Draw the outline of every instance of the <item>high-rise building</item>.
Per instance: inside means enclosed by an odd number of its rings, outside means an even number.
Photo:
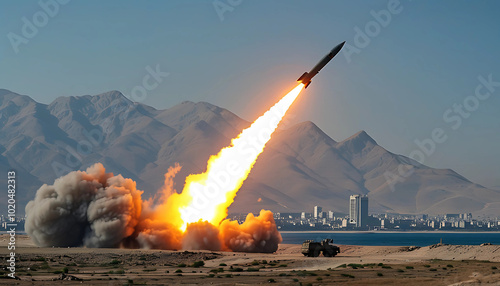
[[[322,207],[318,206],[314,206],[313,214],[314,218],[315,219],[316,219],[320,218],[322,211]]]
[[[349,213],[350,223],[355,225],[357,227],[363,227],[367,225],[368,219],[368,197],[359,195],[351,195],[350,198]]]
[[[470,213],[465,213],[464,216],[464,220],[467,221],[471,221],[472,219],[472,214]]]
[[[363,227],[368,225],[368,198],[366,195],[361,197],[361,203],[360,216],[361,220],[360,223],[360,227]]]
[[[466,226],[466,222],[462,220],[459,222],[459,228],[465,228]]]
[[[307,213],[303,212],[301,214],[301,220],[305,220],[306,218],[306,214]]]
[[[328,214],[328,218],[329,220],[333,220],[334,218],[334,212],[333,211],[329,211]]]
[[[342,222],[342,226],[343,228],[347,227],[348,223],[348,220],[347,219],[343,219]]]

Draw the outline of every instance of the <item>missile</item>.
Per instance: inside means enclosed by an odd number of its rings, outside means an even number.
[[[312,78],[317,74],[318,74],[321,69],[341,50],[345,43],[345,41],[335,47],[317,64],[313,68],[310,72],[305,72],[297,81],[302,83],[306,86],[303,88],[307,88],[307,87],[311,82]]]

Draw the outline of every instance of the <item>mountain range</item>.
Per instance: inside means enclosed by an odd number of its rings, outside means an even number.
[[[34,197],[36,191],[43,183],[52,184],[56,178],[73,170],[82,170],[97,162],[103,163],[107,170],[136,180],[138,188],[145,191],[144,197],[152,195],[163,186],[164,173],[177,162],[183,167],[175,179],[176,190],[181,190],[186,175],[204,172],[209,156],[215,154],[250,124],[230,111],[205,102],[197,103],[186,101],[165,110],[159,110],[144,104],[132,102],[117,91],[94,95],[59,97],[49,104],[39,103],[28,97],[0,88],[0,162],[1,184],[5,187],[7,170],[16,170],[18,214],[23,213],[25,204]],[[472,212],[478,214],[498,214],[500,207],[500,190],[486,188],[469,180],[450,169],[435,169],[421,164],[407,157],[392,153],[381,146],[365,132],[361,131],[342,141],[335,141],[311,121],[281,127],[275,133],[256,163],[249,177],[245,182],[229,211],[234,212],[257,212],[263,208],[278,212],[311,212],[315,204],[333,212],[347,213],[349,196],[353,194],[361,194],[369,196],[369,209],[371,213],[438,214]]]

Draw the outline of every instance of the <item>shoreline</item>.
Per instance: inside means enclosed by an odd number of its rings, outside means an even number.
[[[420,234],[436,233],[449,234],[447,233],[454,234],[454,233],[473,234],[477,233],[484,234],[489,234],[487,233],[496,234],[500,234],[500,231],[478,231],[456,230],[457,231],[449,230],[424,230],[416,231],[408,230],[410,231],[399,230],[401,231],[392,230],[388,231],[372,230],[365,231],[353,230],[337,231],[339,230],[331,231],[314,230],[302,231],[283,231],[277,230],[281,233],[287,234],[290,233],[298,233],[296,234],[304,233],[302,234],[309,233],[328,233],[337,234],[341,233],[358,234],[369,234],[373,233],[382,234],[393,234],[408,233],[417,234],[422,233]],[[27,235],[27,233],[23,231],[16,231],[16,235]],[[8,232],[1,230],[0,234],[8,234]]]
[[[500,231],[444,231],[437,230],[431,231],[377,231],[357,231],[353,230],[343,231],[325,231],[317,230],[319,231],[313,230],[315,231],[278,231],[281,233],[286,233],[284,234],[291,233],[333,233],[337,234],[339,233],[362,234],[364,233],[369,234],[373,233],[382,234],[394,234],[407,233],[416,234],[420,233],[424,234],[433,233],[456,233],[473,234],[478,233],[485,234],[490,233],[495,234],[499,234],[500,232]]]

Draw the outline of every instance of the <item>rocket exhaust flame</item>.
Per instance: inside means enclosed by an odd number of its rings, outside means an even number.
[[[181,194],[174,194],[170,199],[175,200],[181,214],[180,219],[177,223],[181,230],[185,230],[188,223],[200,221],[207,221],[217,226],[227,217],[227,209],[234,200],[237,192],[248,176],[259,155],[263,152],[265,146],[280,123],[286,112],[297,97],[305,85],[300,84],[286,95],[269,110],[235,138],[232,141],[230,146],[222,149],[218,154],[210,157],[205,173],[188,176],[183,190]]]
[[[98,163],[84,171],[75,171],[56,180],[53,185],[43,185],[37,192],[35,199],[26,205],[26,231],[38,246],[131,247],[135,248],[227,250],[249,252],[274,252],[282,240],[270,211],[261,210],[258,217],[250,213],[242,224],[226,219],[227,209],[233,202],[237,192],[248,176],[253,166],[287,111],[304,87],[304,83],[300,83],[262,116],[232,140],[231,145],[222,149],[218,154],[210,157],[207,164],[207,169],[204,173],[189,175],[186,179],[183,191],[178,194],[173,188],[172,179],[181,167],[177,164],[169,169],[165,177],[165,187],[155,197],[145,201],[141,199],[142,191],[138,190],[134,181],[105,172],[103,165]]]

